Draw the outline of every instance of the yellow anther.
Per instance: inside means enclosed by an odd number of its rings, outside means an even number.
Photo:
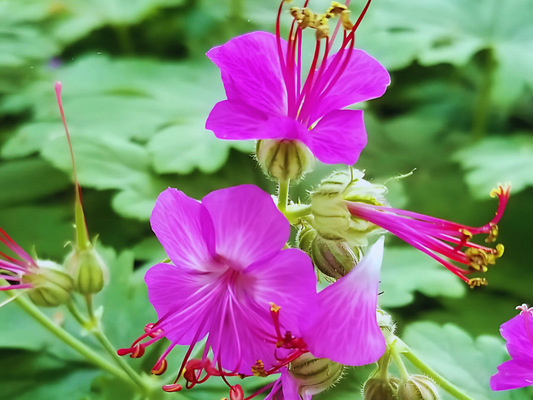
[[[499,230],[498,225],[491,223],[490,225],[491,229],[489,233],[489,235],[485,240],[486,243],[492,243],[497,240]]]
[[[281,307],[272,302],[270,302],[271,309],[270,307],[271,312],[276,312],[274,313],[280,312],[278,311],[282,308]]]
[[[345,10],[341,13],[340,17],[342,25],[345,30],[352,30],[353,26],[354,26],[352,22],[350,20],[351,11],[349,10]]]
[[[476,287],[487,286],[488,284],[487,280],[484,278],[473,278],[469,280],[468,285],[472,288]]]
[[[461,229],[460,231],[468,240],[472,238],[473,236],[473,235],[469,230],[465,229]]]
[[[319,21],[316,26],[316,36],[317,40],[320,40],[325,38],[329,36],[329,30],[328,19],[326,15],[324,15],[320,17]]]
[[[496,249],[497,253],[496,253],[495,257],[498,258],[502,257],[504,253],[504,245],[502,244],[497,244]]]
[[[344,11],[348,9],[347,6],[338,2],[333,2],[332,1],[331,6],[327,11],[328,14],[338,15],[342,13]]]
[[[291,7],[290,9],[290,13],[292,17],[296,19],[297,21],[301,21],[303,19],[304,15],[299,7]]]
[[[496,188],[491,189],[490,196],[493,198],[500,196],[503,194],[503,188],[500,186]]]
[[[464,252],[470,262],[469,267],[477,271],[485,272],[488,270],[487,266],[490,262],[486,252],[482,250],[473,248],[469,248]]]
[[[313,28],[315,28],[316,24],[316,20],[317,18],[316,14],[312,12],[309,8],[306,8],[302,11],[303,15],[301,19],[302,20],[298,20],[300,28],[304,29],[308,27]]]
[[[268,375],[265,370],[263,361],[262,360],[258,360],[255,365],[252,366],[251,369],[254,376],[263,377],[267,377]]]

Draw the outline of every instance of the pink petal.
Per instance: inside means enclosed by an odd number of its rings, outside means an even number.
[[[304,394],[301,398],[299,391],[300,385],[289,373],[287,368],[283,368],[281,371],[281,375],[275,383],[275,384],[268,396],[263,400],[308,400],[312,399],[312,395]]]
[[[273,256],[246,269],[236,283],[235,296],[240,301],[231,303],[232,310],[222,331],[213,336],[221,337],[223,341],[221,349],[223,363],[226,368],[232,370],[238,367],[240,372],[247,374],[258,359],[262,360],[267,370],[276,363],[276,354],[281,357],[283,353],[275,348],[276,332],[270,312],[271,302],[281,307],[280,314],[280,322],[282,326],[282,334],[289,330],[298,337],[302,329],[308,325],[317,308],[316,279],[310,258],[303,252],[297,249],[286,249]],[[231,320],[234,320],[238,330],[233,328]]]
[[[170,259],[178,266],[185,267],[195,270],[206,270],[212,263],[212,256],[214,252],[214,235],[213,224],[208,212],[203,205],[176,189],[169,188],[160,194],[153,209],[150,220],[152,228],[158,239],[161,243]]]
[[[271,257],[281,250],[289,239],[290,231],[290,224],[277,208],[270,195],[255,185],[243,185],[219,190],[209,194],[203,198],[202,203],[209,212],[212,219],[216,236],[216,254],[229,261],[234,269],[242,269],[259,260]]]
[[[380,270],[383,254],[384,237],[381,237],[356,267],[348,274],[319,293],[320,311],[316,322],[304,337],[310,351],[315,357],[328,359],[346,365],[356,366],[369,364],[375,362],[384,352],[386,348],[385,341],[377,322],[376,313]]]
[[[316,291],[316,278],[311,260],[307,254],[298,249],[285,249],[273,257],[253,265],[244,272],[252,283],[247,291],[255,303],[263,306],[269,310],[271,302],[282,308],[279,313],[282,329],[289,331],[296,336],[301,336],[306,329],[313,323],[314,316],[318,311],[318,297]],[[270,325],[273,329],[272,321]]]
[[[351,165],[356,163],[367,142],[367,137],[363,119],[363,111],[359,110],[334,110],[321,119],[316,126],[301,136],[301,140],[306,144],[314,155],[322,162],[328,164],[335,164],[340,163]]]
[[[267,114],[247,104],[240,100],[226,100],[216,104],[212,110],[206,122],[206,129],[213,131],[216,136],[221,139],[231,140],[264,139],[294,139],[298,137],[300,132],[306,130],[301,124],[286,116],[280,115]]]
[[[500,331],[503,338],[507,341],[506,346],[509,353],[513,359],[520,360],[529,360],[533,365],[533,318],[530,313],[525,312],[518,315],[501,325]]]
[[[232,39],[225,44],[212,49],[206,54],[220,69],[228,100],[240,100],[257,109],[270,114],[287,114],[287,95],[279,60],[276,39],[275,35],[265,32],[252,32]],[[287,49],[287,43],[282,39],[282,49]]]
[[[173,343],[183,345],[190,345],[196,335],[196,342],[204,338],[212,324],[212,319],[203,319],[212,312],[217,295],[218,289],[216,285],[216,277],[210,275],[214,273],[202,273],[168,264],[157,264],[148,270],[145,275],[145,279],[148,289],[149,300],[156,311],[159,319],[165,318],[160,326],[165,332],[165,336]],[[204,325],[200,332],[200,325]]]
[[[390,83],[390,76],[386,69],[376,60],[363,51],[354,49],[347,64],[340,77],[325,97],[319,99],[314,105],[310,120],[312,123],[333,110],[340,109],[356,103],[380,97],[385,93],[387,87]],[[343,58],[338,65],[337,69],[334,72],[333,63],[337,54],[330,56],[327,61],[328,66],[324,74],[324,78],[330,76],[330,80],[336,76],[336,72],[343,63],[345,56],[350,50],[344,50],[339,53]]]
[[[491,389],[495,391],[515,389],[533,385],[533,361],[528,362],[522,362],[514,360],[510,360],[505,362],[498,367],[498,373],[497,373],[491,377],[490,384]]]

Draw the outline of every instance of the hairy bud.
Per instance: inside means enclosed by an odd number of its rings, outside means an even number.
[[[93,246],[90,246],[85,250],[75,249],[73,251],[68,257],[65,264],[68,270],[74,279],[76,291],[84,295],[96,294],[102,290],[108,274],[108,269],[103,260],[96,251]]]
[[[296,236],[296,242],[298,247],[309,255],[311,255],[311,247],[314,240],[317,234],[315,230],[307,223],[303,223],[302,227],[299,230]]]
[[[421,375],[411,375],[409,379],[401,384],[398,389],[398,400],[440,400],[440,396],[436,384],[428,377]]]
[[[325,275],[335,279],[339,279],[344,276],[356,266],[362,256],[361,250],[357,247],[351,248],[347,241],[343,240],[329,240],[317,235],[314,239],[311,246],[311,257],[316,267]]]
[[[33,274],[28,274],[23,277],[23,282],[32,284],[35,287],[29,291],[29,296],[33,303],[38,306],[49,307],[54,307],[66,303],[70,300],[74,285],[73,281],[70,275],[63,271],[59,265],[51,261],[38,260],[36,264],[40,267],[37,272]]]
[[[337,363],[325,358],[317,358],[308,352],[299,357],[289,365],[289,372],[295,380],[299,383],[301,396],[318,394],[332,386],[341,378],[344,367],[342,364]]]
[[[280,141],[272,139],[258,140],[256,147],[256,157],[261,167],[265,173],[272,178],[280,181],[293,180],[297,181],[314,168],[315,158],[306,146],[301,142],[294,140],[284,140]]]
[[[366,381],[363,388],[363,400],[395,400],[398,388],[401,381],[395,377],[390,377],[388,380],[375,377]]]
[[[377,226],[366,221],[352,216],[347,207],[346,202],[361,202],[369,204],[382,205],[387,204],[384,195],[387,191],[386,186],[373,184],[363,179],[364,173],[357,170],[352,170],[351,174],[346,172],[336,172],[321,182],[317,188],[311,194],[312,213],[314,217],[313,226],[323,238],[331,240],[347,240],[351,247],[368,245],[367,237],[369,233],[378,230]]]

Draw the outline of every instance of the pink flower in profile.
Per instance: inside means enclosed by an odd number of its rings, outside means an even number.
[[[292,365],[283,360],[279,363],[284,366],[274,370],[282,374],[277,381],[261,390],[258,394],[271,387],[271,391],[265,400],[310,400],[314,394],[322,392],[335,383],[343,368],[337,364],[349,366],[360,366],[376,362],[386,350],[386,343],[377,321],[376,314],[380,271],[383,255],[384,238],[382,236],[355,268],[346,275],[320,292],[318,316],[310,327],[304,330],[302,339],[305,344],[295,350],[285,359],[293,361],[309,353],[316,358],[328,359],[337,366],[331,364],[300,381],[296,373],[291,373]],[[320,363],[321,367],[328,364]]]
[[[491,377],[490,385],[492,390],[497,391],[515,389],[533,385],[533,307],[529,309],[525,303],[521,306],[517,306],[517,310],[520,310],[520,314],[501,325],[500,331],[502,336],[506,341],[506,347],[512,359],[501,364],[498,368],[498,372]]]
[[[491,197],[498,197],[499,204],[494,218],[488,223],[480,227],[472,227],[417,213],[385,206],[356,201],[346,201],[346,206],[353,217],[366,221],[383,228],[434,259],[440,263],[472,287],[486,285],[486,278],[469,278],[465,275],[476,272],[486,272],[489,265],[493,265],[503,253],[504,249],[503,245],[499,244],[494,248],[479,245],[470,241],[474,235],[483,234],[489,235],[484,241],[491,243],[497,239],[498,231],[497,225],[504,213],[510,194],[510,186],[500,186],[491,192]],[[455,265],[451,261],[465,265],[467,269],[461,268]]]
[[[349,21],[349,12],[344,5],[332,6],[324,18],[311,12],[306,2],[303,9],[290,9],[294,18],[288,42],[280,37],[280,17],[285,1],[282,0],[278,14],[276,35],[265,32],[254,32],[237,37],[223,45],[210,50],[207,55],[220,69],[228,100],[217,103],[207,119],[206,128],[213,131],[218,138],[232,140],[261,139],[273,139],[277,141],[293,141],[305,144],[320,161],[329,164],[343,163],[352,165],[356,162],[367,141],[362,111],[343,109],[353,104],[382,96],[390,82],[390,77],[386,69],[373,58],[361,50],[354,49],[354,34],[368,8],[369,2],[355,24]],[[304,76],[302,69],[302,51],[303,31],[306,27],[316,29],[317,37],[314,55],[309,72]],[[330,50],[342,21],[344,28],[344,38],[338,52],[333,55]],[[330,38],[327,20],[339,15],[337,27]]]
[[[0,242],[7,246],[11,251],[17,255],[20,259],[14,258],[0,251],[0,256],[4,259],[0,259],[0,272],[9,272],[6,274],[0,274],[0,279],[8,280],[15,284],[0,287],[0,291],[4,290],[23,289],[33,288],[34,284],[27,281],[24,277],[37,274],[39,270],[38,266],[31,256],[20,247],[4,230],[0,228]]]
[[[160,320],[145,327],[146,333],[134,342],[131,348],[119,350],[119,355],[130,354],[134,357],[142,356],[145,347],[165,337],[172,342],[153,368],[155,374],[163,373],[167,364],[165,357],[177,344],[190,346],[181,367],[178,378],[185,367],[188,389],[211,376],[231,376],[248,373],[260,358],[267,369],[276,363],[276,344],[278,340],[272,322],[270,303],[275,303],[284,309],[279,325],[299,336],[311,322],[317,306],[316,281],[311,261],[305,253],[297,249],[283,249],[290,235],[290,224],[275,206],[270,195],[253,185],[244,185],[212,192],[199,202],[174,189],[168,189],[159,196],[151,216],[152,228],[173,264],[162,263],[150,268],[145,277],[150,300]],[[202,360],[189,360],[193,346],[207,336]],[[175,383],[164,387],[167,392],[181,390],[181,386]],[[149,336],[149,341],[140,342]],[[199,378],[205,371],[206,377]],[[212,357],[213,364],[207,357]]]

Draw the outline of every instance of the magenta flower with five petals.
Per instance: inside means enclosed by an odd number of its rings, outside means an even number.
[[[363,51],[354,49],[354,34],[368,6],[351,29],[345,30],[340,50],[332,55],[330,49],[340,25],[340,21],[332,37],[317,39],[314,56],[307,77],[302,72],[302,45],[304,24],[295,17],[287,42],[280,37],[280,16],[284,2],[282,0],[278,15],[276,35],[265,32],[254,32],[232,39],[224,45],[211,49],[206,55],[220,68],[227,99],[216,104],[208,117],[206,128],[213,131],[218,138],[233,140],[260,139],[272,139],[280,141],[295,141],[305,144],[320,161],[329,164],[343,163],[351,165],[356,162],[367,141],[362,110],[344,110],[346,106],[382,96],[390,82],[390,76],[381,64]]]
[[[500,331],[502,336],[506,341],[506,347],[512,359],[501,364],[498,368],[498,373],[492,376],[490,383],[491,389],[495,391],[515,389],[533,385],[533,307],[529,308],[524,303],[522,306],[518,306],[516,310],[520,310],[520,314],[501,325]]]
[[[253,185],[244,185],[212,192],[199,202],[174,189],[168,189],[159,196],[151,216],[152,228],[173,264],[163,263],[152,267],[145,276],[150,301],[158,314],[159,320],[145,328],[146,333],[136,340],[130,348],[119,350],[120,355],[130,354],[139,358],[144,352],[145,347],[165,337],[172,343],[154,366],[153,372],[159,374],[165,372],[167,364],[165,357],[177,344],[190,346],[181,368],[186,370],[187,388],[203,381],[200,376],[228,376],[251,373],[251,368],[260,358],[267,369],[276,363],[276,343],[278,339],[272,323],[270,302],[282,307],[284,311],[279,322],[283,328],[299,336],[311,322],[317,306],[316,281],[311,261],[305,253],[297,249],[283,249],[290,235],[290,224],[275,205],[270,195]],[[194,345],[207,337],[202,360],[189,360]],[[174,383],[163,388],[168,391],[181,390],[181,385]]]

